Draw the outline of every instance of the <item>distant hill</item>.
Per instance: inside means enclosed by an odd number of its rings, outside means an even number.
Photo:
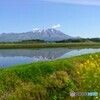
[[[28,32],[18,33],[4,33],[0,34],[0,42],[14,42],[26,40],[36,40],[37,39],[47,41],[57,41],[69,39],[74,38],[71,36],[67,35],[60,31],[55,29],[50,28],[46,30],[42,29],[44,30],[36,30]]]

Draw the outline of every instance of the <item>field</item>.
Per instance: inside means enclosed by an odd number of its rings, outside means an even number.
[[[57,60],[52,61],[40,62],[23,65],[11,67],[12,68],[1,69],[0,72],[0,100],[98,100],[100,99],[100,95],[96,97],[70,97],[70,91],[85,92],[100,92],[100,53],[96,53],[94,54],[90,54],[84,55],[77,57],[70,58]]]
[[[51,47],[49,48],[53,47],[51,48],[58,47],[83,47],[81,48],[86,47],[84,48],[88,47],[91,47],[96,48],[100,47],[100,43],[98,42],[99,43],[91,42],[87,42],[73,43],[39,43],[29,42],[31,43],[27,42],[29,43],[26,42],[24,43],[0,43],[0,49],[15,49],[19,48],[17,49],[22,48],[47,48]]]

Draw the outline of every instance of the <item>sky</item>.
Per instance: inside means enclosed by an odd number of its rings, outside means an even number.
[[[57,29],[63,32],[68,35],[76,37],[78,36],[86,38],[96,37],[100,37],[100,0],[0,0],[0,33],[9,33],[11,32],[18,33],[30,31],[38,29],[42,29],[53,28]]]

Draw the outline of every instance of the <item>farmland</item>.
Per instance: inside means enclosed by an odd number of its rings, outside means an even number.
[[[32,42],[30,43],[24,42],[26,43],[0,43],[0,49],[20,49],[24,48],[22,49],[26,48],[30,49],[28,48],[52,48],[56,47],[54,48],[59,47],[71,47],[69,48],[74,47],[83,47],[81,48],[86,47],[84,48],[88,47],[86,48],[91,47],[96,48],[100,47],[100,43],[91,42],[91,43],[86,42],[85,44],[85,42],[75,43],[36,43]]]

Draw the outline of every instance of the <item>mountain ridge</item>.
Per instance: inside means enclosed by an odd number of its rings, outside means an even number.
[[[14,32],[8,33],[1,33],[0,36],[0,42],[13,42],[27,40],[33,40],[38,39],[46,41],[60,41],[61,40],[73,38],[72,36],[67,35],[60,31],[52,28],[49,28],[45,30],[44,29],[40,30],[39,29],[27,32],[17,33],[12,33]]]

